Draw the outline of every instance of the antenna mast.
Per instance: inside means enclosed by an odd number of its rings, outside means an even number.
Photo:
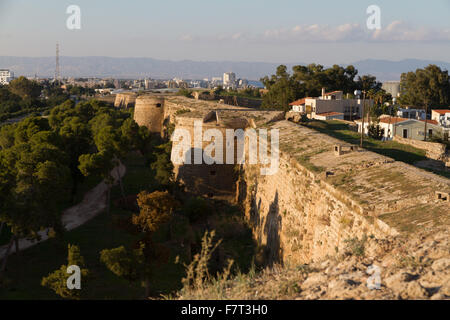
[[[59,83],[60,79],[60,72],[59,55],[59,44],[57,41],[56,46],[56,60],[55,77],[55,82],[58,81]]]

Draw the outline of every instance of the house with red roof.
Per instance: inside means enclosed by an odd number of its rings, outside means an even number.
[[[425,132],[425,120],[410,119],[406,118],[394,117],[384,115],[379,118],[378,126],[379,125],[383,133],[383,137],[388,140],[390,140],[395,136],[407,139],[420,140],[424,140]],[[444,138],[445,131],[436,120],[426,120],[427,124],[426,125],[427,139],[437,135]],[[361,132],[362,120],[357,120],[354,122],[358,124],[358,132]],[[367,134],[369,125],[366,120],[364,123],[364,133]],[[448,135],[447,133],[446,139],[448,139]]]
[[[433,109],[431,113],[431,119],[438,122],[442,127],[450,129],[450,109]]]

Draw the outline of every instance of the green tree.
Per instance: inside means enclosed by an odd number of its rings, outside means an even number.
[[[362,91],[367,91],[371,90],[375,93],[381,89],[382,83],[377,81],[375,76],[369,75],[363,75],[362,77],[358,76],[358,80],[356,82],[356,88]]]
[[[143,267],[144,262],[143,249],[142,247],[138,249],[128,250],[123,246],[119,246],[121,247],[110,249],[105,249],[100,252],[100,261],[105,264],[108,269],[116,275],[124,278],[130,281],[135,281],[142,278],[144,272]]]
[[[32,81],[22,76],[18,78],[13,80],[9,84],[9,90],[14,94],[21,97],[24,100],[32,100],[36,99],[40,96],[42,88],[36,81]]]
[[[144,191],[138,194],[137,201],[141,212],[137,215],[133,215],[132,220],[133,224],[137,225],[145,232],[154,232],[163,224],[170,220],[175,210],[179,205],[177,200],[170,194],[166,190],[165,192],[157,191],[150,193]]]
[[[438,107],[442,106],[447,107],[450,102],[450,79],[447,70],[442,71],[437,65],[430,65],[423,69],[418,69],[414,72],[402,73],[400,85],[401,92],[400,103],[403,104],[420,106],[424,107],[427,114],[431,107]],[[424,122],[424,140],[427,140],[427,121]]]
[[[378,123],[372,123],[369,125],[368,132],[368,136],[372,138],[377,140],[381,140],[383,136],[383,128],[382,130]]]
[[[80,250],[78,246],[68,244],[68,261],[67,265],[63,265],[58,269],[51,273],[46,277],[42,277],[41,285],[50,289],[54,291],[58,295],[65,299],[73,299],[78,300],[83,296],[81,292],[85,292],[86,279],[89,275],[89,270],[85,266],[84,258],[81,255]],[[67,281],[70,275],[67,271],[69,266],[79,266],[81,273],[81,289],[69,289],[67,285]]]
[[[268,91],[263,97],[263,101],[262,106],[268,108],[273,108],[285,110],[289,110],[289,103],[293,101],[297,97],[295,84],[293,80],[287,71],[286,66],[280,65],[277,69],[276,74],[271,76],[271,78],[267,77],[262,78],[261,81],[265,86]]]
[[[401,105],[410,105],[426,107],[428,106],[439,107],[447,107],[450,103],[450,80],[447,70],[441,70],[437,65],[430,65],[423,69],[418,69],[414,72],[403,73],[401,76],[400,88],[401,94],[399,101]]]
[[[345,93],[352,93],[356,86],[354,79],[357,74],[357,70],[352,66],[342,67],[335,65],[329,69],[319,64],[311,64],[306,66],[298,65],[293,67],[293,72],[292,77],[287,71],[286,66],[280,65],[277,69],[276,74],[270,77],[265,77],[261,79],[263,83],[268,91],[263,97],[263,106],[276,108],[285,110],[289,110],[289,103],[297,99],[307,96],[311,96],[315,97],[320,95],[323,87],[328,91],[341,90]]]
[[[57,147],[48,143],[21,143],[0,152],[3,175],[8,177],[9,192],[8,198],[0,213],[0,220],[8,225],[13,235],[8,246],[8,255],[13,242],[16,242],[16,251],[19,252],[19,238],[40,239],[39,231],[48,228],[52,228],[58,236],[62,235],[63,230],[59,208],[61,204],[65,202],[67,193],[66,187],[70,182],[69,170],[65,164],[65,158]],[[3,260],[2,272],[5,270],[7,258]]]
[[[151,164],[151,168],[155,171],[155,179],[159,184],[159,188],[170,188],[174,187],[174,181],[173,164],[170,159],[171,146],[171,142],[170,142],[157,146],[155,151],[156,153],[156,160]]]

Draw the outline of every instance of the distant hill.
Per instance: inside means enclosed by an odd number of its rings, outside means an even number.
[[[175,61],[146,58],[82,57],[64,57],[60,57],[61,72],[63,77],[105,77],[128,78],[140,78],[149,77],[159,79],[166,79],[176,77],[187,79],[198,79],[216,77],[221,77],[223,73],[233,71],[238,78],[246,78],[252,80],[258,80],[264,76],[273,74],[280,63],[252,62],[212,61],[205,62],[188,60]],[[446,62],[409,59],[399,61],[377,60],[368,59],[352,63],[359,70],[359,74],[373,74],[381,81],[392,80],[399,80],[401,73],[422,68],[432,63],[448,70],[450,69],[450,63]],[[55,57],[22,57],[0,56],[0,68],[10,69],[17,75],[33,76],[36,74],[40,77],[50,77],[54,76],[55,62]],[[292,66],[306,63],[287,63],[289,70]]]
[[[442,68],[440,69],[450,70],[450,63],[446,62],[438,61],[425,60],[411,59],[407,59],[399,61],[379,60],[368,59],[352,63],[358,70],[360,74],[371,74],[377,77],[381,81],[400,80],[401,73],[410,71],[414,71],[419,68],[423,68],[431,64],[435,64]]]

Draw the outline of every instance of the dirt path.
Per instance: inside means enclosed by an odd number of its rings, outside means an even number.
[[[86,193],[82,201],[78,204],[65,210],[62,215],[62,222],[67,231],[72,230],[82,225],[103,211],[107,206],[106,202],[107,196],[107,190],[108,188],[104,180],[94,188]],[[39,241],[32,241],[25,239],[19,239],[19,249],[24,250],[48,239],[48,229],[38,232],[42,239]],[[126,172],[126,167],[122,164],[117,168],[113,169],[112,174],[115,179],[116,184],[118,181],[118,173],[122,178]],[[2,259],[6,253],[8,245],[4,245],[0,247],[0,259]],[[15,252],[15,245],[11,249],[10,254]]]

